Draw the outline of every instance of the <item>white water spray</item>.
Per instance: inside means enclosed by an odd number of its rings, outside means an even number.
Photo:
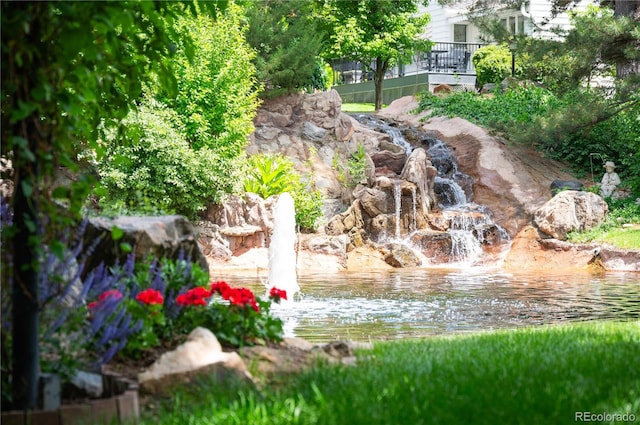
[[[400,241],[400,231],[401,209],[401,180],[394,180],[394,191],[395,213],[395,239]]]
[[[276,203],[273,214],[274,218],[274,229],[269,248],[269,264],[268,289],[275,288],[286,291],[288,300],[293,300],[295,293],[299,292],[300,288],[297,282],[296,269],[296,260],[295,243],[296,239],[295,224],[295,214],[294,201],[289,193],[282,193]]]
[[[411,188],[412,198],[412,217],[410,227],[410,231],[413,232],[417,230],[417,205],[416,186],[412,186]]]

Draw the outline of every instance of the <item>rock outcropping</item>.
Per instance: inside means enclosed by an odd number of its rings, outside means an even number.
[[[133,248],[136,260],[147,260],[150,255],[159,258],[177,259],[181,256],[199,264],[204,270],[208,270],[208,263],[197,242],[197,237],[193,226],[184,216],[121,216],[113,218],[97,217],[89,219],[88,223],[83,236],[84,246],[89,247],[93,250],[85,265],[85,270],[91,270],[103,263],[108,266],[124,260],[125,255],[120,248],[120,243],[127,243]],[[114,239],[119,232],[113,229],[120,229],[122,234]]]
[[[542,232],[557,239],[564,240],[568,232],[588,230],[597,226],[604,222],[608,211],[608,204],[599,196],[593,193],[570,190],[560,192],[535,212],[535,223]]]

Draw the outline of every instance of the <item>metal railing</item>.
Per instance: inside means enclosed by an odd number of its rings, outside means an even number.
[[[476,51],[487,44],[474,43],[435,42],[429,51],[419,51],[414,53],[412,63],[399,65],[387,71],[385,78],[393,78],[416,74],[427,73],[462,74],[476,75],[471,58]],[[333,64],[334,78],[333,85],[358,83],[373,80],[373,72],[369,70],[376,66],[365,67],[359,62],[342,59],[334,59]]]

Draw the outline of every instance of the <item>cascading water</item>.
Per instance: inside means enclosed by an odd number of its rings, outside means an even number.
[[[401,181],[397,179],[394,183],[394,191],[395,213],[395,239],[400,240],[400,230],[401,212],[402,214],[401,207]]]
[[[429,138],[425,141],[428,145],[426,150],[432,164],[437,169],[437,175],[434,180],[434,189],[443,218],[447,223],[448,232],[451,242],[450,263],[471,265],[480,261],[483,254],[483,246],[488,240],[488,234],[497,234],[497,239],[501,241],[508,241],[509,237],[506,231],[492,221],[491,212],[487,209],[472,202],[473,196],[473,178],[459,171],[457,162],[448,146],[441,140],[434,138]],[[404,137],[400,129],[369,115],[358,115],[355,119],[375,130],[389,134],[394,143],[404,148],[408,156],[414,148]],[[404,241],[401,234],[402,208],[402,192],[401,188],[402,180],[394,180],[393,191],[395,206],[395,241],[405,243],[409,246],[408,235]],[[409,221],[409,229],[410,233],[417,231],[417,215],[415,186],[412,190],[412,209]]]
[[[413,151],[413,147],[405,138],[400,130],[396,127],[390,125],[386,122],[375,118],[370,115],[365,114],[361,114],[354,117],[358,120],[358,121],[372,129],[389,135],[391,138],[393,143],[404,148],[408,156]]]
[[[412,186],[411,190],[412,200],[412,212],[410,226],[410,232],[413,232],[417,230],[417,202],[416,187]]]
[[[289,193],[283,193],[279,197],[274,208],[274,228],[269,247],[269,262],[268,289],[275,288],[285,290],[289,300],[293,300],[294,295],[300,290],[297,280],[296,271],[296,262],[295,243],[296,239],[295,226],[295,214],[294,201]]]

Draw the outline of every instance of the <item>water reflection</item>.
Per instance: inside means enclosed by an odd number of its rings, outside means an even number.
[[[404,270],[385,273],[345,273],[325,275],[309,275],[299,277],[301,292],[294,303],[284,306],[274,306],[274,312],[284,319],[287,333],[315,342],[343,339],[366,341],[485,330],[594,319],[640,319],[640,275],[636,273],[511,274],[476,269],[469,271],[423,270]],[[232,278],[230,284],[251,286],[259,295],[263,289],[254,279]]]

